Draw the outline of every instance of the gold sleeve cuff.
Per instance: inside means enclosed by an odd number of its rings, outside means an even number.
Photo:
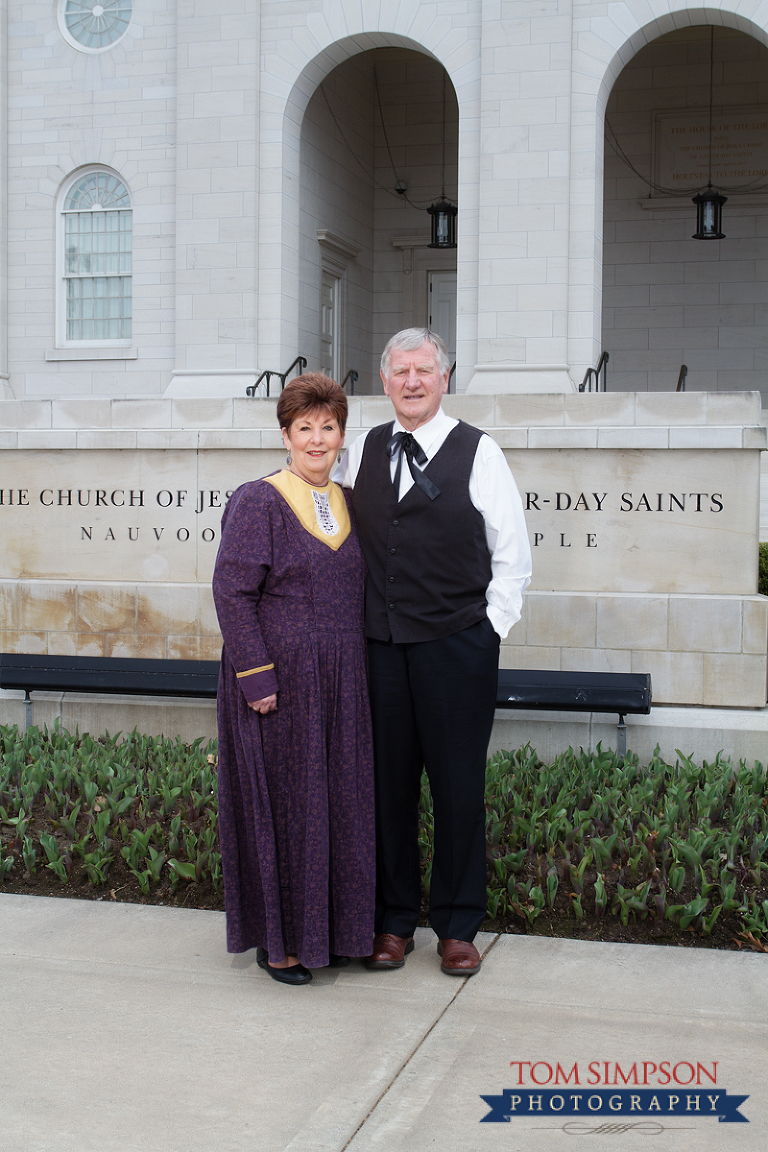
[[[273,669],[275,667],[274,662],[266,665],[248,670],[236,673],[236,678],[242,678],[269,670]]]

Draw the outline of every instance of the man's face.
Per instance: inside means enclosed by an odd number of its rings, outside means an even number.
[[[385,393],[390,397],[399,421],[406,430],[412,431],[429,421],[437,412],[448,386],[449,370],[440,373],[435,350],[430,342],[426,341],[415,351],[393,350],[390,356],[388,377],[381,373]]]

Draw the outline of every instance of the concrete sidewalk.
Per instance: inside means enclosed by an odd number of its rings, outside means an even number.
[[[97,902],[0,895],[0,1152],[428,1152],[598,1152],[648,1148],[674,1152],[725,1152],[765,1148],[768,1135],[768,956],[699,950],[556,941],[531,937],[485,935],[477,941],[486,956],[481,974],[463,981],[441,975],[432,932],[419,929],[416,950],[402,971],[368,972],[359,961],[344,970],[316,972],[312,985],[294,990],[278,985],[255,965],[255,952],[235,957],[225,954],[223,914]],[[616,1077],[616,1061],[625,1075],[644,1061],[674,1069],[679,1085],[700,1065],[716,1076],[716,1089],[700,1070],[701,1085],[658,1087],[659,1111],[649,1116],[608,1110],[606,1085],[589,1090],[589,1063],[627,1103],[630,1090]],[[719,1123],[705,1094],[748,1095],[740,1110],[750,1123]],[[558,1114],[558,1098],[548,1106],[547,1065],[557,1077],[557,1064],[571,1076],[559,1099],[578,1098],[579,1115]],[[501,1095],[505,1089],[522,1098],[508,1122],[480,1123],[490,1110],[482,1095]],[[699,1101],[699,1111],[668,1115],[668,1089]],[[649,1070],[648,1087],[663,1083]]]

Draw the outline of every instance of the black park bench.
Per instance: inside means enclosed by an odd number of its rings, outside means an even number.
[[[624,717],[629,714],[650,714],[652,698],[651,675],[643,673],[628,673],[499,669],[496,707],[500,709],[523,709],[601,713],[614,713],[618,715],[617,738],[617,751],[620,756],[626,754],[626,727]]]
[[[112,694],[204,698],[216,698],[219,668],[219,661],[42,655],[2,653],[0,657],[0,688],[25,691],[26,728],[32,724],[32,704],[30,693],[34,691]]]
[[[25,691],[26,727],[32,724],[32,702],[30,693],[34,691],[95,693],[202,698],[216,698],[219,661],[196,661],[17,654],[0,653],[0,688]],[[646,674],[633,673],[521,670],[501,669],[499,673],[496,707],[500,709],[520,709],[583,712],[614,713],[619,717],[617,748],[620,755],[626,751],[626,729],[623,718],[628,714],[649,714],[651,709],[651,676]]]

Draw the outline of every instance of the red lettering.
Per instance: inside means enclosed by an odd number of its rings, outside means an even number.
[[[673,1069],[673,1078],[677,1084],[686,1085],[691,1084],[696,1075],[695,1070],[692,1064],[688,1062],[678,1062]],[[678,1075],[678,1069],[682,1067],[687,1067],[690,1071],[690,1077],[686,1080],[680,1079]]]
[[[572,1068],[566,1076],[566,1074],[558,1062],[556,1066],[555,1081],[556,1084],[561,1082],[560,1076],[562,1076],[562,1082],[568,1084],[572,1075],[574,1078],[574,1082],[577,1086],[580,1083],[578,1073],[578,1064],[575,1062]]]
[[[530,1067],[530,1062],[514,1061],[510,1061],[510,1067],[518,1067],[518,1085],[523,1085],[523,1067]]]
[[[713,1084],[716,1084],[716,1073],[717,1063],[716,1061],[712,1063],[712,1074],[710,1074],[704,1066],[697,1062],[696,1069],[697,1067],[697,1086],[701,1083],[700,1077],[702,1073],[710,1079]]]

